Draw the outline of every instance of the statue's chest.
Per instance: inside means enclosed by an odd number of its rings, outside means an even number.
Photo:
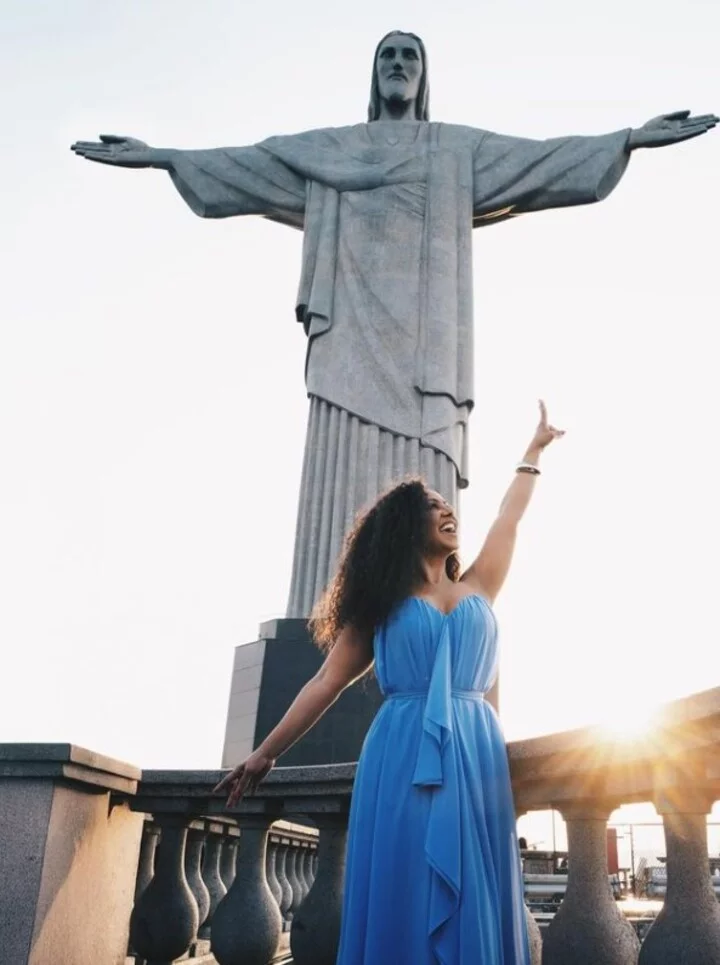
[[[394,185],[383,185],[364,191],[343,193],[341,203],[341,221],[346,223],[349,217],[355,222],[357,232],[362,222],[373,224],[376,230],[379,225],[385,225],[388,230],[402,230],[404,225],[409,228],[409,224],[425,217],[428,191],[426,181],[420,180]],[[411,244],[411,239],[408,235],[406,242]]]

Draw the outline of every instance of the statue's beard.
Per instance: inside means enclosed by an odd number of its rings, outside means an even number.
[[[405,96],[400,93],[393,93],[390,97],[384,98],[385,103],[389,113],[392,115],[402,116],[408,112],[408,108],[413,105],[413,99]]]

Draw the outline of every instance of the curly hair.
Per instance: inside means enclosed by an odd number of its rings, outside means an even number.
[[[429,511],[428,491],[422,479],[411,479],[395,486],[379,498],[373,506],[358,518],[346,538],[337,573],[314,610],[308,625],[317,645],[328,652],[344,627],[350,623],[361,632],[371,634],[386,621],[396,607],[411,594],[424,579],[422,564],[426,541],[427,522]],[[446,562],[447,575],[455,582],[460,578],[460,560],[454,552]]]

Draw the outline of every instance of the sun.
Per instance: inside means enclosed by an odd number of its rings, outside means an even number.
[[[631,705],[620,706],[616,705],[608,709],[608,713],[597,722],[598,729],[607,740],[623,743],[630,743],[646,739],[651,735],[659,720],[659,708],[655,705],[635,703]]]

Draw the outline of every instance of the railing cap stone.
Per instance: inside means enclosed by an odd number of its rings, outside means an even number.
[[[619,759],[646,758],[648,750],[641,739],[629,745],[615,741],[598,726],[588,726],[581,728],[515,741],[508,745],[508,751],[511,761],[542,757],[565,752],[574,752],[592,749],[596,750],[599,746],[615,750]],[[666,704],[659,708],[656,727],[648,737],[647,742],[652,750],[651,756],[657,756],[658,749],[657,730],[672,732],[685,729],[687,743],[702,746],[703,742],[701,728],[712,728],[720,723],[720,686]]]
[[[60,779],[89,785],[95,788],[134,794],[142,773],[139,768],[72,744],[64,743],[0,743],[0,776],[6,779],[45,778],[52,780]]]

